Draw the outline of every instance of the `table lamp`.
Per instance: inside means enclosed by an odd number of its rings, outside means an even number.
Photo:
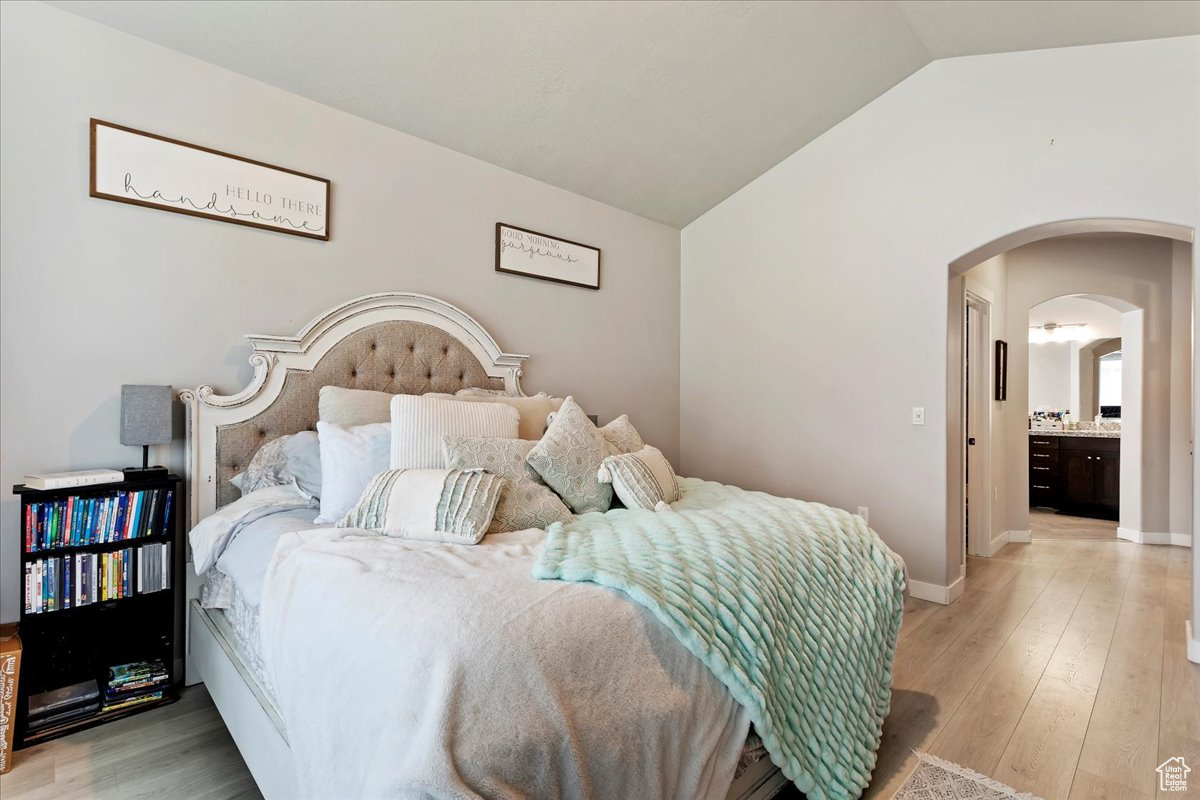
[[[140,481],[166,478],[167,468],[160,466],[148,466],[149,445],[169,444],[172,440],[172,387],[153,385],[122,385],[121,390],[121,417],[120,444],[130,446],[141,446],[143,450],[143,462],[140,468],[123,468],[126,481]]]

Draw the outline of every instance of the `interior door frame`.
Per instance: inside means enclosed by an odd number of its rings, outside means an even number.
[[[963,339],[963,406],[961,439],[963,492],[962,497],[961,575],[966,575],[966,555],[988,557],[992,556],[992,527],[994,487],[991,465],[994,364],[991,296],[982,286],[964,286],[963,308],[964,318],[974,309],[978,315],[978,322],[973,332],[964,324]],[[968,466],[974,452],[977,474],[971,484],[967,484]],[[968,445],[969,418],[975,419],[975,445]],[[968,541],[968,507],[975,509],[974,523],[969,526],[972,533]],[[973,374],[974,380],[968,380],[968,368]]]

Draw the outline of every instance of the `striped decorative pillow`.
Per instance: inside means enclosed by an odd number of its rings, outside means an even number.
[[[667,459],[658,449],[647,445],[636,452],[609,456],[603,462],[596,479],[602,483],[611,483],[615,494],[627,508],[656,509],[660,503],[672,503],[679,499],[681,492],[677,478]]]
[[[504,479],[480,470],[399,469],[384,471],[371,480],[357,504],[336,526],[371,529],[391,537],[461,544],[477,544],[487,531],[505,483]]]

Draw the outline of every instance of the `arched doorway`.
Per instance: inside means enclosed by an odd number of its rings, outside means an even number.
[[[964,501],[966,459],[963,446],[965,440],[964,387],[964,313],[969,297],[964,274],[973,267],[1016,248],[1050,239],[1088,234],[1113,233],[1154,237],[1183,243],[1189,275],[1195,264],[1195,254],[1189,249],[1194,235],[1191,228],[1172,224],[1126,219],[1084,219],[1058,222],[1026,228],[998,238],[969,252],[949,265],[949,292],[947,384],[947,550],[951,565],[957,561],[961,566],[960,576],[966,576],[966,555]],[[1188,429],[1184,445],[1190,445],[1190,431],[1200,419],[1200,406],[1196,402],[1196,392],[1188,385],[1190,399],[1185,410]],[[1192,596],[1193,618],[1200,618],[1200,593],[1196,576],[1200,571],[1200,559],[1192,549]],[[1189,513],[1200,493],[1200,483],[1194,473],[1187,476],[1186,484]],[[1189,339],[1194,329],[1190,313],[1197,288],[1193,285],[1185,300],[1189,317],[1187,324]],[[1200,644],[1189,632],[1189,655],[1195,660],[1200,659]],[[1191,367],[1192,376],[1197,375],[1196,352],[1188,352],[1185,364]],[[1194,519],[1189,519],[1186,528],[1188,538],[1194,538]],[[1172,477],[1172,490],[1180,497],[1179,481]],[[953,585],[948,587],[947,598],[951,600],[957,595]],[[1011,502],[1015,508],[1028,501],[1026,497]],[[1017,486],[1012,494],[1018,497],[1023,494]],[[1179,366],[1176,359],[1171,365],[1172,370]],[[1190,462],[1190,446],[1186,455]]]

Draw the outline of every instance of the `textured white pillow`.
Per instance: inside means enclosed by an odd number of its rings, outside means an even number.
[[[669,504],[679,500],[681,492],[675,472],[661,451],[651,446],[646,446],[636,452],[612,455],[604,459],[597,475],[597,480],[602,483],[611,483],[614,492],[626,507],[654,510],[662,503]]]
[[[387,423],[376,423],[352,427],[319,420],[317,424],[321,466],[321,513],[314,522],[321,524],[333,524],[340,520],[357,502],[372,478],[388,468],[391,425]]]
[[[338,527],[355,527],[371,530],[393,537],[460,544],[477,544],[487,531],[505,484],[504,479],[482,470],[387,470],[372,479],[356,506],[338,523]]]
[[[388,422],[390,418],[390,401],[394,394],[379,391],[352,389],[334,386],[324,386],[319,390],[318,411],[320,420],[341,425],[361,425]]]
[[[446,465],[443,444],[444,436],[488,437],[516,439],[519,427],[519,414],[514,407],[497,403],[468,402],[413,395],[395,395],[391,401],[391,469],[444,469]]]

